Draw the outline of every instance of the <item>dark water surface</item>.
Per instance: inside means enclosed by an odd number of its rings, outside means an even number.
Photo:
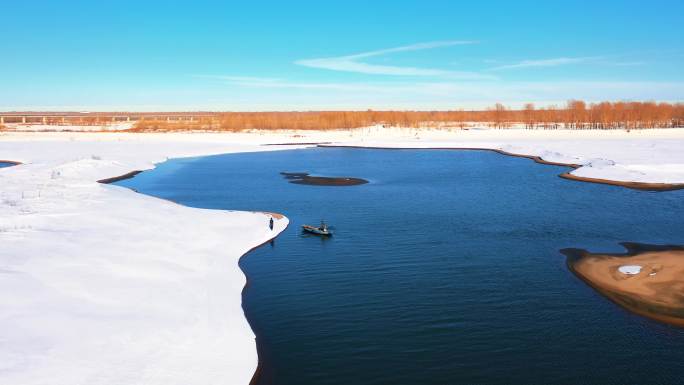
[[[558,249],[575,246],[597,252],[622,252],[618,242],[626,241],[657,244],[684,244],[684,190],[656,193],[564,180],[556,176],[566,169],[483,151],[308,149],[261,153],[236,154],[168,161],[152,171],[118,184],[194,207],[282,212],[292,220],[289,228],[270,246],[263,246],[242,259],[241,265],[252,283],[244,295],[244,306],[252,326],[260,337],[261,356],[266,362],[261,382],[280,384],[669,384],[684,382],[684,330],[632,315],[599,295],[569,272]],[[293,185],[280,175],[281,171],[364,178],[369,184],[345,187]],[[316,224],[322,217],[336,228],[332,240],[300,234],[301,224]]]

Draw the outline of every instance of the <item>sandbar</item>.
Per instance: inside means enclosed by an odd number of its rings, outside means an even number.
[[[281,172],[281,174],[293,184],[313,185],[322,186],[348,186],[359,185],[368,183],[368,181],[364,179],[351,177],[333,177],[311,176],[307,173],[299,172]]]
[[[623,254],[601,254],[579,249],[562,249],[562,253],[567,256],[567,264],[572,272],[600,293],[619,305],[637,314],[684,328],[684,246],[661,246],[630,243],[621,243],[628,251]]]

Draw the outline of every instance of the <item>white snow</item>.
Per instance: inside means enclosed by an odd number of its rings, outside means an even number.
[[[547,161],[553,162],[577,164],[583,166],[570,172],[578,176],[591,178],[650,183],[684,183],[684,128],[673,129],[621,130],[556,130],[492,129],[447,131],[404,129],[401,135],[380,127],[367,128],[363,137],[356,136],[339,139],[337,144],[373,147],[398,147],[421,148],[431,147],[444,148],[469,148],[498,149],[514,154],[538,156]]]
[[[330,132],[289,132],[233,134],[183,133],[155,134],[52,132],[25,133],[21,132],[0,133],[0,159],[22,161],[22,165],[0,169],[0,384],[248,384],[257,365],[254,337],[241,309],[241,292],[246,280],[237,263],[242,254],[286,228],[287,219],[277,220],[271,233],[266,214],[195,209],[139,194],[121,187],[97,184],[97,180],[149,168],[169,158],[249,151],[266,151],[284,148],[258,144],[292,142],[331,142],[344,145],[392,147],[462,147],[500,149],[520,154],[541,155],[545,160],[584,164],[575,174],[608,179],[684,183],[684,130],[604,131],[489,130],[445,131],[371,128]]]
[[[630,275],[634,275],[639,274],[642,268],[642,266],[638,265],[623,265],[618,268],[618,270],[623,274]]]
[[[28,163],[0,170],[0,384],[248,384],[257,366],[257,357],[253,334],[241,309],[241,292],[246,280],[238,265],[238,258],[250,249],[270,239],[287,226],[287,219],[276,220],[274,231],[269,230],[267,214],[193,209],[137,193],[122,187],[97,184],[96,180],[150,167],[168,157],[274,149],[212,141],[211,135],[180,140],[168,136],[111,138],[106,134],[81,134],[73,138],[49,136],[39,139],[24,135],[0,138],[0,157]]]

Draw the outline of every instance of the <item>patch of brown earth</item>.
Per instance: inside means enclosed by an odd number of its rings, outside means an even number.
[[[285,179],[290,180],[290,183],[298,184],[324,186],[348,186],[359,185],[369,183],[365,179],[349,177],[331,177],[311,176],[307,173],[297,173],[281,172]]]
[[[660,246],[631,243],[622,243],[627,250],[625,254],[597,254],[579,249],[564,249],[560,252],[567,256],[567,265],[573,273],[612,301],[637,314],[678,326],[684,327],[684,246]],[[633,274],[622,273],[619,268],[625,266],[640,266],[640,272]]]

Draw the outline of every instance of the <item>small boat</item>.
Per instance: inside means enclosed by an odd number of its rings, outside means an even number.
[[[317,235],[330,236],[332,235],[332,233],[326,224],[322,222],[320,226],[317,227],[308,225],[303,225],[302,227],[303,231],[315,234]]]

